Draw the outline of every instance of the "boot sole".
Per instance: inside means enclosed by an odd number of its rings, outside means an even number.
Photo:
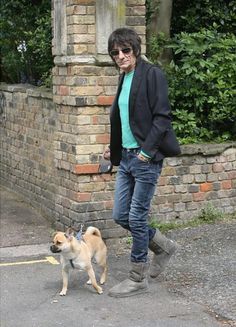
[[[107,294],[111,297],[120,298],[129,297],[141,294],[144,294],[149,292],[149,289],[141,289],[143,290],[138,290],[130,293],[124,294],[109,294],[109,293]]]

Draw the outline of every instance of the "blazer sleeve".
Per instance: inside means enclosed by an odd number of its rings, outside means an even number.
[[[152,124],[149,132],[142,146],[142,150],[150,156],[154,157],[158,150],[162,140],[166,132],[171,126],[171,111],[168,96],[168,87],[166,78],[164,74],[161,69],[156,66],[152,66],[147,73],[147,90],[149,106],[151,110],[152,114]]]

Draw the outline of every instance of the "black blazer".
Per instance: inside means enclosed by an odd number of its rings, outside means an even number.
[[[151,157],[153,161],[158,161],[162,159],[166,156],[172,156],[180,153],[179,145],[177,141],[171,125],[171,112],[168,97],[168,89],[166,79],[161,69],[139,58],[136,67],[131,87],[129,99],[129,120],[132,133],[143,151]],[[125,74],[123,73],[120,78],[117,93],[111,108],[110,120],[111,126],[110,143],[111,161],[114,166],[119,165],[121,159],[122,143],[121,123],[118,104],[118,100]]]

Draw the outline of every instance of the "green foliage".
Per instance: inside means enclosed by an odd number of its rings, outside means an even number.
[[[159,9],[159,2],[160,0],[159,1],[157,0],[156,1],[150,0],[146,0],[146,22],[147,26],[149,24],[152,17]]]
[[[171,27],[171,32],[172,36],[180,33],[184,31],[189,33],[198,32],[202,28],[211,28],[215,23],[218,27],[217,30],[224,33],[228,32],[230,33],[234,33],[236,29],[236,2],[231,0],[201,0],[189,2],[189,0],[173,0],[172,18]]]
[[[6,82],[12,83],[27,82],[34,84],[41,84],[43,75],[49,75],[52,66],[51,41],[51,2],[46,0],[3,0],[1,3],[0,25],[1,31],[1,41],[0,41],[2,57],[1,64],[1,68],[2,74],[1,79]]]
[[[198,220],[201,222],[208,223],[212,223],[220,219],[222,219],[223,215],[222,212],[216,209],[211,205],[209,205],[207,206],[201,210],[199,217],[198,215]]]
[[[159,223],[158,224],[156,220],[152,219],[149,224],[151,227],[160,229],[160,231],[165,233],[166,232],[170,230],[187,228],[191,227],[195,227],[204,224],[211,224],[216,223],[222,221],[231,221],[232,219],[236,219],[236,215],[235,213],[231,214],[226,214],[219,210],[214,208],[212,205],[208,205],[200,211],[199,215],[188,221],[184,222],[175,222]]]
[[[170,42],[165,36],[164,33],[158,33],[158,35],[152,35],[148,41],[147,40],[148,46],[151,50],[148,57],[149,61],[150,61],[157,64],[161,66],[162,64],[160,60],[160,57],[163,51],[163,49],[167,47]]]
[[[236,39],[235,35],[236,25],[236,2],[228,0],[202,0],[191,2],[184,0],[175,0],[173,4],[173,8],[171,24],[171,40],[165,40],[162,35],[152,36],[148,42],[148,58],[155,63],[160,64],[159,54],[166,48],[171,49],[173,54],[173,59],[170,65],[164,66],[169,82],[169,90],[173,113],[173,125],[182,144],[201,142],[220,142],[236,140]],[[151,0],[147,0],[147,22],[157,8],[153,8]]]
[[[174,121],[174,127],[178,135],[184,143],[204,141],[223,141],[236,139],[236,90],[236,38],[234,34],[225,34],[210,30],[203,29],[199,32],[195,33],[187,33],[183,32],[176,36],[170,46],[173,50],[175,55],[175,60],[166,69],[169,80],[169,86],[170,98],[173,109]]]

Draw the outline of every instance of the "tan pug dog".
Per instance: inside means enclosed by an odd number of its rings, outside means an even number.
[[[78,240],[74,235],[74,231],[70,228],[65,232],[55,232],[53,239],[53,245],[51,245],[50,250],[54,253],[60,253],[61,257],[63,285],[60,295],[66,295],[68,287],[68,282],[69,270],[72,268],[81,269],[87,271],[89,278],[87,284],[92,284],[96,290],[98,294],[102,294],[103,290],[97,283],[91,260],[94,257],[98,265],[102,267],[102,273],[100,279],[100,284],[104,284],[106,280],[107,272],[107,249],[105,244],[101,236],[99,229],[89,226],[84,235]]]

